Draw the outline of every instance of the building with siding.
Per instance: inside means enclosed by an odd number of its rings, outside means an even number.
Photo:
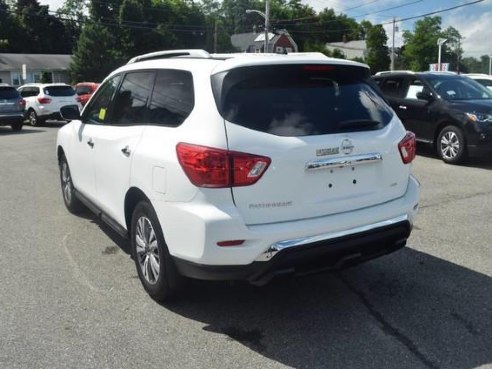
[[[264,53],[264,47],[265,33],[248,33],[236,34],[231,36],[231,44],[241,52],[252,53]],[[267,53],[283,53],[298,52],[298,46],[286,30],[278,30],[275,35],[273,32],[268,34],[269,38],[268,39],[269,43]]]
[[[13,86],[19,86],[26,83],[33,83],[41,82],[42,75],[47,73],[48,78],[51,77],[51,82],[56,83],[69,83],[70,79],[68,69],[73,55],[31,54],[22,54],[0,53],[0,83],[7,83]],[[26,73],[26,77],[24,81],[23,77],[23,65],[25,65]]]

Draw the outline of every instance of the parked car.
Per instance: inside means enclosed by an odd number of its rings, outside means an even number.
[[[401,120],[406,128],[415,133],[417,140],[433,144],[439,157],[446,163],[461,163],[470,155],[486,155],[492,152],[492,92],[471,79],[460,75],[450,73],[428,72],[415,73],[411,72],[398,72],[390,73],[386,72],[376,75],[374,79]]]
[[[76,93],[78,97],[77,96],[77,101],[79,101],[83,107],[84,107],[92,95],[97,89],[99,85],[98,83],[90,82],[80,82],[82,83],[77,83],[74,87]]]
[[[23,126],[24,112],[26,103],[15,88],[5,84],[0,84],[0,126],[10,125],[13,131],[20,131]]]
[[[80,109],[82,108],[81,104],[76,100],[76,95],[74,90],[70,85],[58,83],[52,83],[48,84],[26,84],[17,89],[26,102],[26,117],[31,125],[35,126],[44,122],[48,119],[61,120],[60,108],[64,106],[71,105],[76,106]]]
[[[397,250],[405,245],[418,206],[420,185],[411,173],[415,150],[415,136],[406,131],[396,115],[372,86],[367,65],[349,61],[327,58],[323,54],[269,55],[227,54],[211,55],[202,50],[180,50],[153,53],[135,58],[108,76],[80,115],[76,109],[62,108],[62,115],[72,121],[58,131],[57,149],[63,198],[68,211],[76,213],[83,203],[122,235],[130,237],[133,256],[141,282],[151,297],[161,302],[178,290],[183,277],[213,280],[244,280],[260,285],[281,274],[324,270],[352,265]]]
[[[476,81],[491,90],[492,90],[492,77],[491,75],[483,74],[463,74],[466,76]]]

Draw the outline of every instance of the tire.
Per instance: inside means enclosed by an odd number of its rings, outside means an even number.
[[[36,113],[33,109],[31,109],[28,111],[27,118],[28,120],[30,125],[34,127],[40,124],[40,122]]]
[[[156,214],[150,203],[146,201],[142,201],[137,204],[133,213],[131,225],[131,241],[132,253],[135,263],[138,275],[143,286],[151,298],[159,302],[163,302],[176,295],[183,283],[183,278],[177,271],[170,255]]]
[[[18,122],[11,124],[11,127],[13,131],[17,132],[22,130],[23,126],[23,122]]]
[[[436,145],[437,151],[438,156],[445,162],[451,164],[456,164],[464,162],[467,158],[467,154],[466,141],[463,133],[461,129],[455,126],[445,126],[441,131],[438,136]]]
[[[63,154],[59,161],[61,187],[63,198],[65,205],[69,212],[75,214],[79,213],[83,209],[83,205],[80,201],[75,194],[75,190],[71,176],[70,170],[65,156]]]

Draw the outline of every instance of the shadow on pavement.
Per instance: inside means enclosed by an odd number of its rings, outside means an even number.
[[[398,252],[337,274],[320,275],[301,278],[281,279],[261,288],[238,283],[233,285],[226,283],[191,281],[182,298],[164,306],[181,316],[207,324],[203,329],[217,334],[217,345],[223,339],[235,340],[264,356],[285,365],[297,368],[473,368],[492,363],[492,281],[490,277],[420,252],[407,248]]]
[[[46,132],[45,130],[37,129],[25,129],[25,128],[20,131],[14,131],[8,126],[0,126],[0,136],[19,135],[23,135],[35,133],[39,133]]]
[[[472,157],[462,164],[456,166],[472,167],[484,169],[492,169],[492,157],[480,156]],[[419,142],[417,145],[417,155],[435,159],[440,161],[442,160],[438,157],[433,145]]]

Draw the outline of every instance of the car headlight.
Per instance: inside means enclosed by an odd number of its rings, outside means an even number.
[[[492,123],[492,114],[482,113],[472,112],[474,113],[465,113],[465,114],[471,121],[476,122],[481,122]]]

